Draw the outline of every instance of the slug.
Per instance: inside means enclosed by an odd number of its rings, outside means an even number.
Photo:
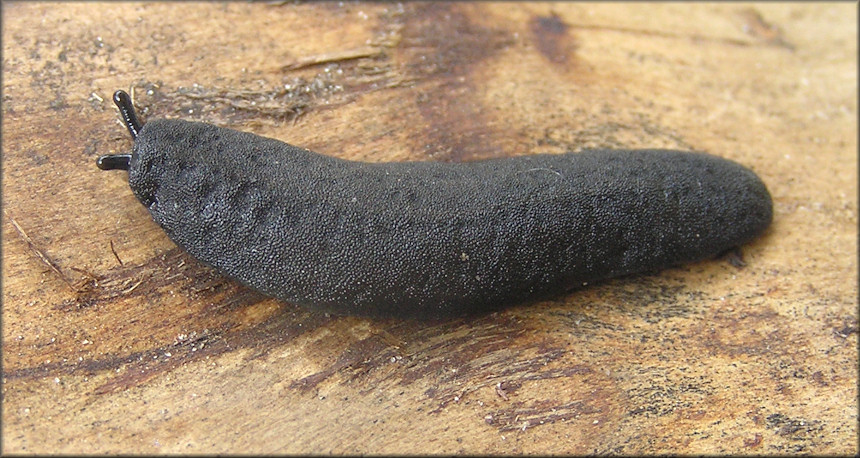
[[[118,90],[113,96],[134,142],[132,153],[99,156],[98,168],[127,170],[130,188],[170,238],[197,259],[269,296],[331,314],[434,319],[493,310],[506,306],[551,297],[599,280],[655,270],[712,257],[756,238],[772,220],[772,196],[754,172],[732,161],[702,153],[665,150],[586,150],[578,153],[542,154],[460,163],[418,162],[364,163],[322,155],[272,139],[203,123],[156,119],[141,125],[128,94]]]

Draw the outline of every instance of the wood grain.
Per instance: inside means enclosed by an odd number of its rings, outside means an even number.
[[[3,364],[2,449],[4,453],[463,453],[467,454],[692,453],[857,453],[857,12],[854,4],[316,3],[37,3],[3,3]],[[700,149],[741,162],[761,175],[775,199],[775,222],[765,236],[742,249],[741,255],[603,283],[552,300],[471,319],[426,323],[325,316],[261,296],[215,273],[175,247],[130,193],[124,173],[101,172],[94,166],[97,155],[127,151],[131,144],[109,100],[114,89],[131,90],[144,118],[178,117],[251,131],[339,157],[371,161],[424,160],[452,161],[599,147]]]

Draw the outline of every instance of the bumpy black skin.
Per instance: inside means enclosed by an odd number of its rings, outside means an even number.
[[[537,155],[463,163],[359,163],[321,155],[282,142],[211,125],[174,120],[155,120],[144,125],[136,140],[129,170],[130,187],[172,239],[198,259],[270,296],[335,314],[413,317],[440,317],[482,311],[557,294],[593,281],[708,258],[751,240],[768,226],[772,218],[772,200],[765,186],[753,172],[731,161],[704,154],[662,150],[589,150],[577,154]]]

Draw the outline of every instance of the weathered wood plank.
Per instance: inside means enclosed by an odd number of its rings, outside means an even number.
[[[548,453],[857,453],[857,39],[856,4],[592,4],[576,3],[314,4],[50,3],[3,3],[3,453],[85,452]],[[252,131],[340,157],[373,161],[424,159],[452,161],[599,146],[693,148],[728,157],[756,169],[774,194],[776,217],[765,237],[742,249],[745,268],[723,259],[600,284],[563,297],[474,319],[424,323],[324,316],[262,297],[198,264],[171,243],[129,191],[124,174],[97,171],[95,156],[129,149],[130,143],[109,100],[115,89],[132,89],[145,117],[181,117]]]

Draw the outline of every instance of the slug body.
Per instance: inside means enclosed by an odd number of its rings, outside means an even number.
[[[622,275],[653,270],[710,257],[754,239],[772,222],[772,201],[766,187],[752,171],[734,162],[700,153],[659,150],[594,150],[556,155],[545,154],[462,163],[413,162],[393,163],[362,163],[325,156],[272,139],[205,124],[175,120],[155,120],[139,127],[127,164],[117,155],[100,157],[101,168],[128,168],[130,188],[172,240],[199,260],[268,295],[325,312],[372,316],[441,317],[487,310],[558,294],[594,281]]]

